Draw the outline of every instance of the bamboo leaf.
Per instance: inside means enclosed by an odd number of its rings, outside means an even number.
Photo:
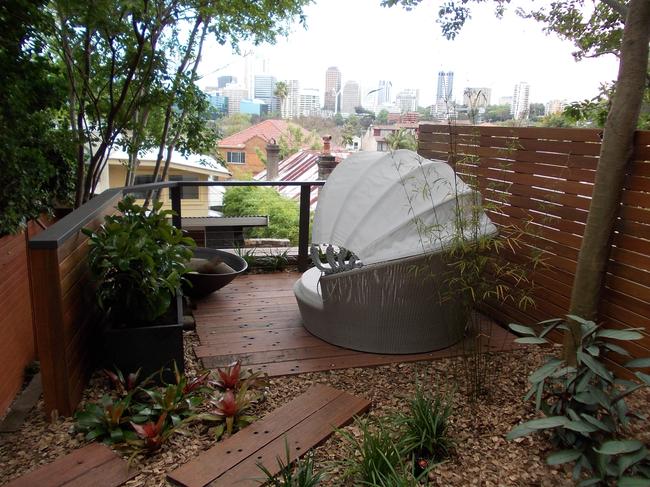
[[[646,358],[640,358],[634,359],[626,363],[625,366],[629,368],[645,368],[650,367],[650,357]]]
[[[512,323],[508,325],[510,329],[516,332],[517,333],[530,336],[536,336],[536,335],[533,329],[529,327],[513,323]]]
[[[515,342],[525,344],[545,344],[549,342],[546,339],[542,338],[534,337],[521,337],[523,338],[519,338],[515,339]]]
[[[604,455],[615,455],[636,452],[645,446],[640,440],[611,440],[603,443],[600,448],[594,448],[595,451]]]
[[[557,465],[566,463],[574,461],[578,459],[582,455],[581,451],[573,449],[568,450],[562,450],[555,452],[551,454],[547,457],[547,463],[550,465]]]
[[[605,329],[597,331],[596,336],[603,338],[607,338],[619,340],[637,340],[641,339],[643,335],[637,331],[627,330]]]

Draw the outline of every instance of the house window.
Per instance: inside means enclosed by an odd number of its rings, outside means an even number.
[[[136,175],[134,181],[134,186],[145,184],[149,184],[153,182],[153,175]],[[134,191],[129,193],[137,199],[146,199],[146,191]]]
[[[227,163],[232,164],[245,164],[245,153],[243,152],[227,152]]]
[[[185,186],[181,188],[181,199],[199,199],[199,186]],[[197,181],[197,178],[195,176],[187,175],[170,175],[169,178],[170,181]]]

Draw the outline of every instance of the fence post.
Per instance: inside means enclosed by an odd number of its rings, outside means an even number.
[[[303,272],[307,270],[309,265],[308,247],[310,211],[310,203],[311,185],[306,184],[301,186],[300,199],[299,226],[298,259],[298,267],[299,271]]]
[[[180,229],[182,228],[181,201],[181,189],[180,185],[171,186],[170,189],[171,208],[175,213],[172,217],[172,223],[176,228]]]

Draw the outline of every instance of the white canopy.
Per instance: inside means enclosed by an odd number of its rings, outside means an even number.
[[[409,150],[398,150],[392,153],[361,152],[351,155],[334,170],[321,190],[315,214],[312,240],[314,244],[331,244],[352,250],[366,265],[435,251],[443,247],[452,239],[457,227],[457,207],[464,213],[460,220],[473,222],[466,231],[466,237],[471,238],[479,234],[492,234],[497,230],[485,214],[475,208],[479,199],[465,183],[456,177],[451,167],[446,162],[428,160]]]

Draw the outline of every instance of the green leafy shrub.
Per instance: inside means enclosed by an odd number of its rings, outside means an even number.
[[[527,400],[534,397],[536,409],[542,411],[546,417],[529,421],[515,427],[508,435],[509,440],[548,429],[552,434],[553,443],[559,449],[548,456],[547,462],[552,465],[575,462],[573,473],[574,479],[579,480],[585,472],[591,477],[583,481],[579,485],[610,485],[614,480],[618,486],[650,486],[650,457],[644,444],[638,440],[627,439],[625,435],[632,419],[646,419],[628,408],[625,398],[639,389],[650,385],[650,376],[641,372],[635,372],[640,382],[617,379],[603,363],[603,357],[608,353],[616,353],[625,356],[630,356],[625,349],[611,340],[621,342],[642,339],[638,329],[609,329],[576,316],[567,317],[581,325],[581,338],[577,354],[577,364],[573,366],[556,357],[549,357],[546,362],[529,376],[531,387],[526,396]],[[532,328],[514,324],[510,325],[512,330],[524,336],[516,340],[520,343],[544,345],[551,342],[545,337],[554,329],[568,330],[562,319],[542,322],[543,328],[538,334]],[[632,368],[650,367],[650,358],[630,360],[625,367]]]
[[[224,216],[254,216],[267,215],[269,219],[268,227],[247,229],[247,236],[255,238],[284,238],[289,239],[292,245],[296,245],[298,240],[299,207],[298,202],[280,195],[274,188],[249,186],[250,187],[231,187],[225,193],[223,202],[224,206]]]
[[[191,238],[184,237],[181,231],[172,226],[169,220],[172,212],[168,210],[161,211],[162,203],[157,202],[150,211],[134,203],[134,197],[127,197],[116,206],[120,214],[106,216],[105,221],[96,233],[84,228],[84,232],[90,237],[89,265],[97,286],[97,297],[100,308],[108,313],[114,324],[125,326],[153,322],[167,312],[180,287],[187,264],[192,256],[195,243]]]
[[[285,440],[286,461],[278,457],[277,461],[279,469],[279,473],[274,475],[263,465],[258,463],[258,467],[265,476],[264,483],[272,487],[314,487],[320,484],[323,479],[323,472],[314,472],[314,463],[312,455],[302,459],[298,459],[292,463],[288,444]]]
[[[402,432],[401,437],[404,454],[413,455],[418,458],[436,462],[449,456],[454,443],[448,433],[448,420],[452,411],[452,405],[450,400],[437,395],[433,397],[426,395],[421,388],[417,387],[415,397],[411,400],[408,411],[396,415],[395,420],[396,425]]]
[[[402,447],[397,436],[380,423],[369,420],[359,420],[354,424],[360,433],[358,437],[347,431],[341,429],[340,433],[346,445],[346,454],[340,463],[344,470],[344,476],[354,481],[356,485],[386,485],[381,483],[391,478],[403,468],[403,458]]]

